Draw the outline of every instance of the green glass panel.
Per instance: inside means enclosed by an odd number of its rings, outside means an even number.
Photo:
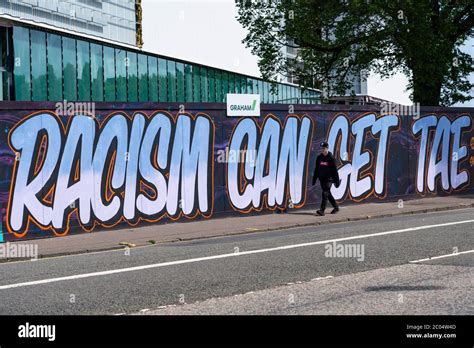
[[[126,51],[119,49],[115,49],[116,79],[116,100],[119,101],[124,102],[128,100],[127,91],[127,60]]]
[[[90,50],[88,42],[81,41],[77,40],[77,72],[78,94],[78,100],[83,101],[91,101],[91,81]],[[48,52],[50,42],[48,37]],[[51,83],[49,86],[51,92]]]
[[[159,100],[160,102],[164,102],[168,101],[167,92],[167,79],[168,81],[167,74],[167,61],[164,59],[159,58],[158,61],[158,66],[159,88]]]
[[[234,88],[234,93],[236,93],[240,94],[241,92],[241,77],[238,75],[234,75],[234,79],[235,83]]]
[[[47,60],[48,90],[48,100],[53,101],[63,101],[63,84],[62,55],[62,45],[60,36],[48,33],[47,36]],[[89,90],[90,92],[90,64],[87,66]],[[90,93],[89,94],[86,99],[90,101]],[[87,56],[89,56],[88,51],[87,49]]]
[[[63,53],[63,67],[64,89],[64,99],[70,101],[77,101],[77,90],[76,57],[76,40],[68,37],[62,37]]]
[[[254,85],[253,81],[254,81],[253,79],[249,78],[247,80],[247,93],[251,94],[255,92],[253,92]]]
[[[215,70],[211,68],[209,68],[208,70],[208,74],[209,94],[209,102],[216,102],[216,91],[215,74]]]
[[[263,99],[264,103],[268,103],[269,101],[268,84],[266,81],[263,81]]]
[[[274,87],[272,83],[269,83],[269,99],[270,103],[275,103],[277,95],[277,91],[276,93],[273,89]]]
[[[184,73],[185,75],[184,68],[184,64],[182,63],[176,63],[176,75],[177,93],[177,97],[176,101],[179,102],[185,102],[185,88]]]
[[[227,99],[227,95],[229,92],[229,80],[228,73],[226,72],[222,72],[222,81],[223,99],[224,103]]]
[[[104,89],[105,101],[116,101],[116,87],[115,64],[115,51],[113,47],[103,46],[104,62]]]
[[[133,102],[138,101],[138,77],[137,58],[137,54],[132,52],[127,52],[127,58],[126,62],[127,68],[127,74],[128,96],[128,101]]]
[[[7,100],[11,99],[9,94],[10,86],[9,87],[10,82],[8,77],[7,68],[8,64],[7,59],[7,28],[0,27],[0,101]]]
[[[139,78],[138,84],[139,88],[138,91],[139,101],[143,102],[145,101],[149,101],[148,88],[148,61],[147,56],[142,54],[138,54],[138,80]]]
[[[202,96],[202,102],[208,102],[209,100],[209,90],[207,74],[207,68],[203,67],[202,66],[200,70],[201,72],[201,89],[202,93],[201,98]]]
[[[104,89],[103,78],[104,74],[103,69],[103,64],[102,45],[92,44],[90,45],[91,55],[91,78],[92,84],[91,82],[92,101],[104,101]]]
[[[236,93],[235,88],[235,74],[231,73],[228,73],[228,93],[232,93],[230,94]]]
[[[193,66],[191,65],[186,64],[185,67],[185,98],[186,102],[192,102],[193,100]]]
[[[168,90],[168,101],[171,102],[176,102],[176,65],[175,61],[169,60],[167,62]]]
[[[30,46],[29,31],[27,28],[19,27],[14,27],[13,30],[14,56],[14,72],[15,94],[15,99],[19,101],[27,101],[31,100],[31,82],[30,59]]]
[[[201,100],[201,86],[200,67],[198,66],[193,66],[193,101],[196,102],[200,102]]]
[[[148,73],[149,95],[149,99],[154,102],[158,101],[158,67],[157,58],[150,56],[148,56]]]
[[[31,65],[32,98],[33,101],[43,101],[47,100],[47,71],[46,66],[46,35],[44,32],[33,30],[30,31],[31,39],[31,56],[35,63]]]
[[[215,72],[215,76],[216,94],[216,102],[222,103],[224,101],[222,89],[222,73],[220,70],[216,70]]]
[[[258,94],[260,93],[259,86],[259,81],[255,79],[252,80],[253,88],[253,92],[254,94]]]
[[[246,92],[247,94],[247,78],[243,76],[242,75],[240,80],[241,82],[241,93],[245,94]]]

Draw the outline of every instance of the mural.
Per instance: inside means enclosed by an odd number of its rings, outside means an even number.
[[[259,211],[265,206],[272,208],[285,206],[288,190],[290,201],[298,207],[304,203],[310,141],[312,136],[312,119],[304,115],[301,120],[297,116],[291,115],[286,118],[283,126],[277,118],[270,115],[263,122],[260,127],[254,118],[242,118],[235,127],[230,138],[230,153],[240,153],[244,152],[244,156],[236,156],[236,160],[228,160],[226,186],[231,206],[237,211],[246,212],[253,210]]]
[[[177,219],[181,214],[194,217],[198,214],[209,217],[212,212],[212,181],[214,125],[208,116],[180,114],[175,120],[170,114],[158,112],[148,117],[141,113],[134,113],[131,118],[122,113],[113,113],[100,123],[93,117],[85,115],[73,115],[65,128],[55,114],[40,112],[29,116],[14,126],[9,135],[9,145],[16,154],[6,220],[7,229],[20,237],[28,231],[29,222],[33,221],[39,228],[49,228],[58,234],[68,233],[71,213],[77,212],[78,222],[85,230],[92,230],[96,223],[109,227],[124,219],[134,225],[139,220],[157,221],[165,215]]]
[[[394,114],[380,114],[377,110],[333,108],[329,111],[322,106],[300,105],[291,114],[285,105],[262,106],[262,117],[226,118],[223,104],[190,104],[190,109],[154,104],[138,104],[142,109],[131,109],[131,104],[97,103],[95,113],[82,112],[70,115],[57,114],[52,103],[26,103],[9,103],[0,108],[0,210],[1,226],[0,241],[7,241],[86,232],[107,228],[175,220],[200,219],[227,214],[255,214],[261,211],[303,207],[320,201],[320,187],[311,185],[307,174],[312,172],[320,141],[327,139],[338,164],[341,186],[332,189],[336,200],[349,202],[396,199],[409,196],[450,194],[472,190],[471,178],[474,174],[472,163],[473,109],[445,109],[421,110],[421,116],[402,116]]]

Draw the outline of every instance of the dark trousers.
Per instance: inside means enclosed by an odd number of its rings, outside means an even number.
[[[334,198],[331,193],[330,188],[331,190],[332,182],[330,181],[320,181],[322,192],[322,200],[320,210],[324,212],[326,208],[328,199],[334,208],[338,206]]]

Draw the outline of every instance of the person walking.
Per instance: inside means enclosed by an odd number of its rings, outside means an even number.
[[[318,178],[319,179],[322,191],[322,199],[320,209],[315,212],[319,215],[324,217],[328,199],[333,207],[331,214],[335,214],[340,210],[330,190],[333,182],[337,188],[340,184],[340,180],[335,160],[332,154],[328,149],[329,146],[327,142],[323,142],[320,144],[321,152],[317,157],[312,182],[314,186]]]

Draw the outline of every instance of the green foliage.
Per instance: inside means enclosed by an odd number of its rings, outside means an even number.
[[[343,94],[350,84],[346,77],[363,72],[375,72],[386,78],[400,71],[408,77],[412,101],[425,105],[447,105],[473,99],[472,90],[474,86],[467,79],[469,73],[474,72],[474,61],[472,57],[460,51],[459,47],[470,37],[474,37],[474,3],[469,0],[280,0],[237,0],[239,22],[248,30],[248,34],[243,41],[259,59],[259,67],[264,79],[275,80],[280,75],[298,76],[301,86],[323,88],[330,95]],[[297,59],[290,59],[281,53],[285,46],[297,48]],[[287,45],[290,39],[294,44]]]

